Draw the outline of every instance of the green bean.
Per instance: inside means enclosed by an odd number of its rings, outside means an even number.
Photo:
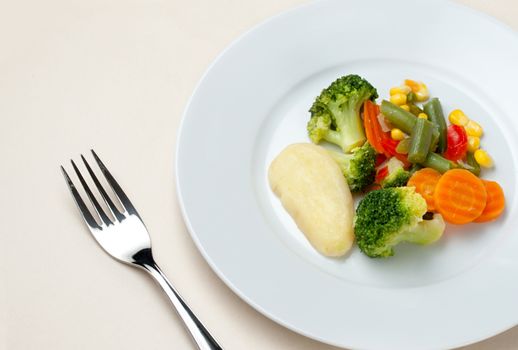
[[[411,91],[411,92],[407,94],[407,102],[412,103],[416,101],[417,97],[414,92]]]
[[[419,114],[424,112],[423,110],[416,105],[412,103],[408,103],[409,109],[410,112],[417,117]]]
[[[386,117],[393,126],[398,128],[407,134],[411,134],[417,119],[413,114],[407,111],[388,101],[383,100],[381,104],[381,110],[382,114]]]
[[[435,152],[437,148],[440,135],[439,131],[434,127],[432,134],[432,137],[430,147],[430,152]]]
[[[401,140],[396,147],[396,152],[402,154],[408,154],[410,146],[411,140],[410,138],[406,138],[402,140]]]
[[[424,105],[424,110],[430,119],[435,125],[440,134],[437,146],[437,152],[442,153],[447,149],[447,129],[446,122],[440,102],[438,98],[432,98],[429,102]]]
[[[428,155],[424,162],[421,163],[422,166],[427,167],[433,168],[441,173],[445,173],[447,171],[456,167],[455,164],[439,155],[439,154],[431,152]]]
[[[408,160],[413,163],[419,163],[424,162],[429,152],[430,146],[432,139],[432,134],[434,129],[434,125],[432,123],[425,119],[418,118],[413,129],[411,136],[411,141],[409,150],[408,155]]]

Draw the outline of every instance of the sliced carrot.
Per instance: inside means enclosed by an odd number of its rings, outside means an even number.
[[[378,117],[380,110],[379,105],[369,100],[364,103],[364,126],[366,131],[366,135],[369,142],[378,153],[383,154],[388,157],[392,155],[385,149],[384,142],[388,140],[392,140],[390,137],[389,132],[384,132],[379,122]]]
[[[492,181],[482,180],[486,190],[487,194],[487,198],[486,205],[481,215],[473,221],[478,223],[483,222],[491,221],[495,219],[501,215],[505,207],[505,200],[504,193],[500,185],[496,182]]]
[[[383,138],[383,132],[380,125],[377,119],[377,115],[379,114],[379,108],[373,101],[367,100],[364,104],[364,125],[366,133],[367,139],[374,149],[379,153],[385,153],[381,141]]]
[[[424,168],[415,172],[410,178],[406,186],[413,186],[416,188],[416,192],[420,194],[426,200],[427,204],[428,211],[435,211],[436,209],[433,197],[434,191],[438,181],[441,177],[441,174],[437,171],[431,168]]]
[[[442,215],[445,220],[453,224],[465,224],[473,221],[481,215],[486,205],[487,194],[483,181],[467,170],[463,169],[454,169],[448,171],[442,175],[436,185],[433,197],[436,210]]]
[[[364,111],[364,125],[366,136],[368,141],[375,150],[379,153],[384,153],[383,149],[376,136],[374,128],[372,124],[372,118],[371,116],[373,112],[372,107],[373,103],[368,99],[364,104],[363,113]]]

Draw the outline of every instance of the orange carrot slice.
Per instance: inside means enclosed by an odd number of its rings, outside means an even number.
[[[487,194],[483,181],[467,170],[461,169],[452,169],[443,174],[437,183],[433,195],[435,207],[445,220],[453,224],[465,224],[473,221],[481,215],[486,205]]]
[[[436,209],[433,196],[435,188],[441,176],[439,172],[431,168],[424,168],[415,172],[410,178],[408,182],[407,186],[413,186],[416,188],[416,192],[420,194],[425,199],[427,203],[428,211],[435,211]]]
[[[481,215],[473,221],[479,223],[484,222],[491,221],[497,218],[501,215],[504,210],[505,206],[505,200],[504,193],[500,185],[496,182],[492,181],[482,180],[486,190],[487,194],[487,198],[486,205]]]
[[[373,101],[367,100],[364,104],[364,124],[366,135],[368,141],[375,150],[379,153],[385,153],[381,141],[384,135],[378,120],[377,117],[379,113],[379,108]]]
[[[366,135],[368,141],[375,150],[379,153],[383,153],[383,149],[381,145],[378,141],[374,129],[374,125],[373,127],[372,122],[371,113],[372,115],[371,107],[373,103],[368,99],[364,104],[363,110],[364,118],[364,127]]]

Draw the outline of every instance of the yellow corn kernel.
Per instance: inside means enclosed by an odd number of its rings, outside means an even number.
[[[424,84],[422,84],[422,88],[419,91],[415,92],[417,102],[423,102],[429,99],[429,92],[427,88]]]
[[[392,102],[394,104],[399,106],[402,105],[406,104],[407,100],[407,96],[404,94],[398,93],[391,96],[390,97],[390,102]]]
[[[408,112],[410,111],[410,107],[406,104],[404,104],[399,107]]]
[[[467,135],[472,136],[481,137],[483,133],[483,130],[481,126],[476,122],[472,120],[469,120],[465,127],[465,128]]]
[[[406,79],[404,82],[404,84],[410,88],[411,88],[411,92],[412,90],[415,94],[415,92],[419,91],[419,83],[415,81],[410,79]]]
[[[418,116],[418,118],[424,119],[428,119],[428,117],[426,113],[419,113]]]
[[[493,161],[491,157],[486,151],[482,149],[479,149],[474,152],[474,157],[477,163],[481,166],[487,168],[489,168],[493,166]]]
[[[468,145],[467,147],[469,152],[474,152],[479,149],[480,145],[480,138],[475,136],[468,136]]]
[[[405,138],[405,134],[399,129],[398,128],[395,128],[391,129],[391,138],[394,140],[400,141],[404,139]]]
[[[457,125],[460,126],[465,126],[469,123],[469,118],[465,115],[463,111],[459,109],[455,109],[450,113],[448,118],[451,124]]]
[[[402,86],[392,87],[390,90],[390,94],[391,96],[397,94],[402,94],[407,95],[410,91],[411,93],[411,89],[409,86],[403,85]]]
[[[406,79],[404,82],[406,86],[408,86],[415,95],[418,102],[422,102],[426,101],[429,97],[429,91],[426,85],[422,82],[418,82],[410,79]]]

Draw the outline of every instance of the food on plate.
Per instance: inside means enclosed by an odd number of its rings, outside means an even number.
[[[426,119],[417,117],[416,121],[412,130],[412,135],[407,157],[410,162],[415,164],[419,164],[423,163],[426,159],[430,150],[432,143],[432,135],[434,130],[434,126],[431,122]]]
[[[484,184],[486,190],[487,196],[486,204],[483,211],[481,215],[474,220],[474,222],[484,222],[491,221],[499,217],[502,213],[505,207],[505,200],[504,193],[500,185],[493,181],[482,180]]]
[[[350,190],[340,168],[330,155],[326,149],[317,145],[306,143],[288,145],[273,161],[270,166],[268,175],[271,188],[281,201],[284,207],[315,249],[324,255],[332,257],[342,256],[350,249],[354,240],[353,222],[354,212],[354,206]]]
[[[405,186],[409,179],[411,175],[410,171],[406,170],[404,167],[404,163],[396,158],[392,156],[388,161],[378,172],[378,182],[382,188],[397,187]]]
[[[436,128],[439,133],[439,137],[437,143],[437,147],[436,151],[439,153],[443,153],[446,149],[447,142],[447,138],[446,131],[447,127],[443,112],[442,107],[438,98],[433,98],[424,105],[424,112],[428,117],[430,121],[434,124]]]
[[[357,192],[362,191],[374,182],[375,172],[376,153],[370,144],[366,143],[363,146],[355,148],[349,153],[338,152],[333,150],[329,150],[329,153],[339,166],[349,186],[350,192]]]
[[[378,93],[375,87],[362,77],[352,74],[338,78],[320,93],[309,110],[310,118],[306,125],[309,138],[315,144],[322,144],[327,149],[309,144],[291,145],[275,159],[270,168],[270,184],[288,211],[317,250],[326,255],[333,256],[343,255],[351,246],[355,235],[360,250],[370,257],[386,257],[394,255],[394,246],[403,241],[430,245],[442,236],[446,222],[458,225],[496,220],[505,211],[505,198],[503,189],[497,182],[481,179],[482,169],[494,167],[493,158],[481,146],[483,127],[458,108],[445,114],[439,98],[430,96],[430,91],[424,82],[409,79],[389,90],[389,98],[377,104]],[[367,193],[360,201],[354,219],[354,231],[352,226],[353,208],[351,192],[360,195]]]
[[[433,198],[434,191],[437,184],[441,176],[439,172],[431,168],[423,168],[416,171],[409,179],[407,185],[411,187],[415,187],[415,191],[421,195],[425,200],[427,204],[427,211],[432,211],[436,210]]]
[[[370,257],[386,257],[394,255],[394,246],[403,241],[421,244],[430,244],[438,240],[444,232],[445,224],[440,214],[434,214],[432,220],[424,220],[423,217],[427,211],[426,201],[420,194],[416,193],[414,187],[398,187],[378,190],[370,192],[361,200],[356,211],[354,230],[358,245],[361,251]]]
[[[444,153],[445,158],[453,161],[457,161],[465,157],[468,149],[468,141],[466,132],[463,126],[456,125],[453,124],[447,127],[447,147]]]
[[[491,157],[486,151],[482,149],[479,149],[474,152],[474,157],[477,163],[482,167],[489,168],[493,166],[493,161]]]
[[[310,137],[314,143],[319,143],[321,139],[337,145],[346,153],[359,146],[362,146],[365,141],[365,134],[360,115],[360,110],[366,100],[372,100],[378,97],[377,91],[369,82],[357,75],[347,75],[336,80],[329,87],[325,88],[315,100],[310,109],[311,117],[307,125],[307,129]]]
[[[460,166],[465,169],[468,170],[474,174],[474,175],[479,176],[481,171],[481,167],[477,161],[476,160],[473,152],[469,152],[466,154],[466,158],[465,162],[460,163]]]
[[[487,193],[483,181],[468,170],[462,169],[454,169],[448,171],[440,177],[433,192],[433,202],[438,212],[442,214],[445,220],[454,224],[466,224],[472,222],[481,215],[486,205],[487,197]]]

